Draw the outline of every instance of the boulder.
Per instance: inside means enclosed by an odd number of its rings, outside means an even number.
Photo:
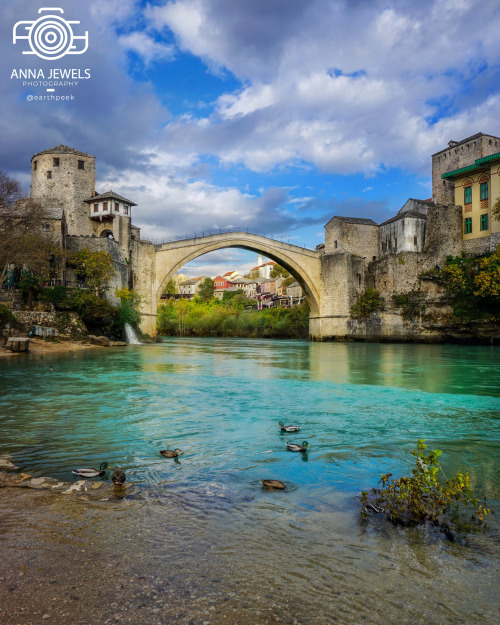
[[[100,346],[109,347],[110,345],[110,341],[107,337],[103,336],[88,335],[87,340],[92,344],[98,345]]]
[[[5,348],[13,352],[29,352],[29,339],[22,337],[9,337],[6,343]]]
[[[110,341],[110,346],[114,347],[119,346],[128,346],[128,343],[127,343],[123,341]]]

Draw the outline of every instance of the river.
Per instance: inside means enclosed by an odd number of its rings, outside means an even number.
[[[500,558],[498,513],[483,526],[457,532],[455,543],[430,528],[396,528],[378,519],[360,519],[358,494],[376,484],[381,473],[408,474],[416,441],[423,437],[431,447],[443,450],[443,466],[448,475],[459,469],[470,472],[473,487],[500,513],[500,351],[498,347],[340,343],[264,340],[171,338],[162,344],[133,346],[54,357],[5,359],[0,364],[0,452],[29,474],[72,481],[71,468],[99,465],[102,461],[123,468],[132,487],[123,496],[88,500],[36,491],[0,491],[0,542],[5,564],[0,580],[0,600],[9,623],[76,623],[186,624],[335,623],[351,624],[450,623],[496,624],[500,619],[498,593]],[[289,487],[284,492],[263,490],[259,479],[282,479]],[[311,445],[306,456],[285,450],[287,440]],[[277,424],[281,420],[303,426],[299,434],[282,434]],[[162,458],[159,449],[180,447],[179,460]]]

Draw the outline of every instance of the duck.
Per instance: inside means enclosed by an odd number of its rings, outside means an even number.
[[[115,486],[121,486],[125,483],[126,479],[126,476],[124,472],[117,466],[114,471],[112,475],[112,481]]]
[[[301,445],[296,444],[292,443],[287,443],[286,445],[286,449],[290,451],[297,452],[306,452],[308,447],[310,447],[307,441],[303,441]]]
[[[175,450],[170,450],[168,449],[164,450],[160,450],[160,454],[167,458],[174,458],[178,457],[179,453],[181,450],[176,448]]]
[[[84,478],[91,478],[104,475],[106,470],[111,468],[107,462],[102,462],[99,469],[91,468],[80,468],[72,471],[72,473]]]
[[[260,483],[267,488],[272,491],[275,489],[280,490],[284,490],[287,488],[285,483],[279,480],[271,479],[267,479],[263,480],[259,480]]]
[[[281,432],[298,432],[301,428],[301,426],[295,425],[291,425],[285,426],[283,421],[281,421],[277,424],[281,427]]]

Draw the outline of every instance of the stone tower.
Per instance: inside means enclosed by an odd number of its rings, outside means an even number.
[[[92,224],[89,218],[89,205],[84,202],[95,195],[95,157],[67,146],[60,145],[36,154],[31,158],[31,199],[40,201],[46,208],[64,208],[69,235],[89,235],[93,233]]]
[[[448,147],[432,155],[432,198],[435,203],[443,204],[447,205],[455,203],[455,196],[454,181],[451,179],[442,179],[441,174],[474,165],[475,160],[500,152],[500,138],[482,133],[478,133],[460,141],[449,141]]]

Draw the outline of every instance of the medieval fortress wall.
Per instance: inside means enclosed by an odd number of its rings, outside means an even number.
[[[309,295],[311,305],[310,334],[312,339],[423,340],[440,340],[439,322],[427,324],[423,318],[405,322],[392,303],[394,295],[417,291],[423,293],[430,308],[440,309],[442,318],[449,309],[443,301],[443,293],[436,285],[421,279],[422,275],[445,262],[446,256],[491,251],[500,243],[500,224],[491,215],[492,202],[500,192],[500,138],[479,133],[461,141],[451,141],[448,147],[432,156],[432,200],[409,199],[394,217],[381,224],[365,218],[335,216],[325,225],[325,243],[314,251],[297,248],[287,250],[278,242],[257,237],[247,241],[243,233],[228,234],[211,243],[214,249],[236,245],[263,253],[290,269]],[[68,250],[76,251],[86,247],[93,251],[103,250],[111,254],[116,272],[107,296],[113,301],[116,288],[133,287],[143,298],[143,331],[155,335],[157,306],[166,268],[176,266],[179,244],[157,246],[140,238],[140,230],[131,223],[133,202],[113,191],[97,194],[95,187],[95,156],[61,145],[34,155],[31,160],[31,197],[46,209],[52,237],[56,236]],[[387,303],[383,313],[373,315],[366,323],[349,318],[350,308],[367,287],[375,287]],[[182,253],[191,258],[206,252],[209,241],[193,241]],[[473,205],[464,205],[464,187],[472,186]],[[72,278],[70,268],[65,279]],[[476,177],[462,179],[476,172]]]

